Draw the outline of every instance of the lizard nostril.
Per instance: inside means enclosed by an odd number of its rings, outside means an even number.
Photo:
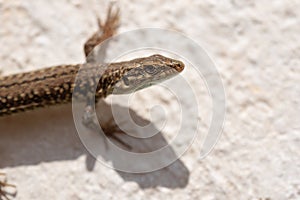
[[[177,61],[179,62],[175,64],[175,69],[179,72],[183,71],[185,66],[183,62],[179,61]]]

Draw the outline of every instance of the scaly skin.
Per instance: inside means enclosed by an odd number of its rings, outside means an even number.
[[[0,78],[0,116],[1,116],[46,106],[72,102],[72,95],[80,100],[87,96],[92,99],[94,94],[96,98],[103,98],[110,94],[123,94],[130,93],[135,91],[152,85],[170,78],[174,76],[183,70],[184,66],[182,62],[159,55],[153,55],[148,57],[140,58],[124,62],[113,63],[106,65],[94,63],[90,63],[75,65],[65,65],[48,68],[31,72],[13,75]],[[93,92],[94,85],[98,86],[95,94]],[[75,87],[77,92],[73,93]]]
[[[95,63],[95,53],[93,50],[97,45],[115,34],[119,23],[119,9],[112,13],[112,3],[109,8],[106,20],[104,23],[98,18],[98,22],[99,30],[90,37],[86,42],[84,46],[84,50],[86,58],[86,64],[70,65],[63,65],[30,72],[13,75],[0,78],[0,117],[7,115],[37,108],[47,106],[71,102],[73,97],[81,99],[81,97],[88,97],[88,99],[96,99],[103,98],[111,94],[127,94],[147,87],[173,77],[184,69],[184,64],[179,61],[159,55],[154,55],[123,62],[107,64],[101,64]],[[8,194],[4,190],[5,187],[16,187],[6,182],[0,181],[0,199],[8,199]],[[95,94],[93,89],[97,85]],[[91,102],[86,102],[87,106]],[[88,123],[92,119],[88,118]],[[1,172],[0,175],[5,175]]]

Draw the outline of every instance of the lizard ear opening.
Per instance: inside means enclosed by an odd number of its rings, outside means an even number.
[[[129,81],[126,75],[125,77],[124,75],[123,80],[126,86],[129,86]]]

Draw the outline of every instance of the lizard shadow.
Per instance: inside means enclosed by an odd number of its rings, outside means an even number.
[[[96,160],[87,150],[82,144],[77,133],[72,116],[72,112],[70,104],[55,106],[47,108],[46,114],[44,109],[39,109],[35,111],[22,113],[1,118],[0,123],[1,138],[0,143],[0,168],[9,167],[31,165],[36,165],[42,162],[50,162],[64,160],[73,160],[83,155],[86,155],[86,166],[89,171],[93,171]],[[180,159],[178,159],[170,165],[162,169],[153,172],[134,174],[116,170],[118,174],[122,177],[124,181],[134,181],[142,188],[148,188],[161,186],[171,188],[182,188],[187,185],[189,177],[189,172],[187,168]],[[121,134],[117,135],[120,139],[128,144],[132,147],[134,152],[148,152],[168,144],[163,135],[159,130],[157,134],[149,139],[137,139]],[[108,154],[106,147],[93,156],[100,156],[104,159],[111,162],[113,166],[118,162],[117,157],[112,157]],[[134,111],[130,109],[131,116],[136,122],[148,124],[149,121],[140,116]],[[129,109],[118,105],[114,105],[115,111],[121,115]],[[101,110],[109,110],[110,106],[101,102]],[[172,156],[176,156],[174,151],[169,146],[168,154]],[[105,140],[102,137],[102,144],[105,144]],[[107,117],[110,113],[104,112]]]
[[[146,188],[160,186],[172,188],[181,187],[185,187],[188,182],[189,172],[181,160],[177,158],[177,156],[172,148],[168,144],[162,133],[154,126],[152,126],[150,121],[140,116],[133,110],[129,108],[120,106],[115,104],[109,105],[102,101],[99,106],[101,111],[106,114],[97,117],[102,121],[107,121],[112,115],[111,108],[112,106],[115,114],[113,118],[116,119],[116,113],[119,119],[125,119],[125,125],[121,128],[125,131],[113,131],[116,137],[131,147],[130,151],[136,153],[141,154],[155,151],[164,147],[164,150],[159,153],[160,155],[158,159],[155,159],[150,156],[140,162],[136,162],[134,157],[131,163],[130,156],[123,157],[119,150],[115,151],[112,150],[111,145],[107,144],[107,146],[103,145],[104,148],[97,148],[99,151],[93,151],[94,156],[100,155],[104,159],[111,162],[113,167],[125,181],[133,181],[139,184],[140,188]],[[117,170],[119,167],[132,170],[132,168],[141,169],[136,165],[151,165],[151,162],[160,162],[162,165],[172,160],[174,158],[174,162],[161,169],[145,173],[128,173]],[[109,143],[118,146],[126,151],[130,150],[127,147],[112,138]],[[157,133],[151,137],[141,138],[141,137],[150,135],[152,133]],[[142,128],[148,125],[147,130]],[[145,167],[148,169],[156,168],[152,166],[151,168]],[[130,122],[129,117],[134,121]],[[123,125],[122,120],[119,125]],[[91,139],[88,141],[97,141],[95,140]],[[147,164],[146,159],[150,160]],[[107,119],[101,119],[102,117]],[[107,138],[109,139],[109,134]],[[125,159],[125,164],[123,163]]]

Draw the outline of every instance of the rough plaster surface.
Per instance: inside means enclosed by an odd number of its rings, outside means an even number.
[[[223,134],[212,153],[203,160],[198,159],[198,147],[194,145],[177,162],[165,169],[146,174],[128,174],[111,169],[94,160],[85,149],[78,137],[71,116],[70,106],[61,106],[3,118],[0,121],[0,169],[8,174],[9,181],[16,184],[18,188],[17,199],[186,199],[300,199],[300,129],[299,124],[300,100],[300,44],[299,40],[300,26],[300,1],[193,1],[155,1],[120,1],[122,21],[120,32],[143,27],[157,27],[177,30],[187,35],[204,47],[215,62],[222,77],[226,92],[227,112]],[[95,13],[104,16],[108,5],[106,1],[90,0],[86,1],[72,0],[52,1],[40,0],[34,1],[22,0],[0,1],[0,69],[4,75],[26,71],[64,63],[79,63],[84,61],[82,46],[87,37],[96,29]],[[177,111],[173,109],[174,99],[170,96],[161,94],[159,89],[148,89],[137,95],[133,108],[136,114],[144,119],[150,118],[143,105],[150,104],[153,97],[158,98],[158,102],[164,104],[171,114],[176,115]],[[197,94],[202,99],[200,131],[204,132],[208,130],[211,104],[206,88],[201,86]],[[193,82],[197,78],[186,69],[183,76]],[[172,135],[173,128],[169,127],[160,141]],[[186,121],[191,116],[182,116]],[[193,132],[193,127],[185,129]],[[182,103],[188,105],[188,99]]]

